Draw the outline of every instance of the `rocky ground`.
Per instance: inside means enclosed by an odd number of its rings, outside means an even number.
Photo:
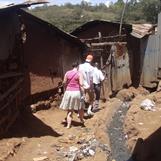
[[[58,109],[55,104],[46,110],[45,109],[36,112],[35,106],[33,111],[37,113],[23,112],[8,134],[0,140],[0,161],[70,161],[79,160],[86,161],[90,160],[99,161],[124,161],[131,160],[131,156],[133,156],[133,160],[142,161],[161,161],[159,154],[161,135],[160,129],[161,111],[161,92],[155,92],[150,94],[148,91],[140,87],[137,89],[131,87],[128,89],[123,89],[117,94],[115,98],[110,99],[105,103],[100,102],[100,109],[92,118],[86,118],[85,127],[82,127],[76,114],[74,116],[73,126],[67,130],[61,122],[64,118],[66,113],[63,111]],[[141,102],[147,98],[155,103],[153,110],[146,110],[140,107]]]

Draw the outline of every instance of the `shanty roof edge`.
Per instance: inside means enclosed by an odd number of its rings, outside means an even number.
[[[78,35],[76,34],[82,31],[85,31],[87,28],[92,26],[96,24],[102,24],[100,23],[105,24],[111,24],[119,26],[118,25],[120,26],[120,23],[119,22],[115,22],[104,20],[92,20],[80,26],[70,33],[73,35]],[[132,25],[128,24],[123,24],[122,27],[127,29],[129,33],[132,31]]]
[[[146,37],[144,36],[150,35],[154,33],[155,33],[155,29],[156,25],[150,24],[132,24],[132,31],[131,35],[135,37],[140,39]]]
[[[15,9],[25,8],[29,7],[33,5],[43,4],[48,3],[46,0],[42,1],[44,0],[38,1],[40,0],[36,0],[32,1],[30,0],[23,3],[17,4],[12,3],[8,5],[2,6],[0,6],[0,11],[10,10]]]
[[[61,35],[67,39],[77,44],[81,47],[84,48],[85,46],[86,45],[82,42],[81,41],[80,39],[75,36],[72,35],[60,29],[48,22],[43,20],[42,19],[35,16],[21,9],[20,8],[21,13],[26,14],[24,15],[28,16],[33,19],[39,23],[40,23],[51,29],[55,30]]]

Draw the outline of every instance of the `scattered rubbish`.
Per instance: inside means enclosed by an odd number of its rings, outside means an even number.
[[[142,101],[140,105],[140,108],[147,111],[155,111],[155,103],[149,99],[146,99]]]
[[[126,139],[128,139],[128,135],[126,133],[125,138]]]
[[[44,161],[48,159],[48,157],[46,156],[41,157],[33,158],[33,161]]]
[[[69,151],[72,152],[74,152],[78,150],[78,148],[73,146],[71,147],[70,147]]]
[[[70,155],[68,159],[68,161],[75,161],[76,159],[76,153],[75,153],[71,155]]]
[[[110,151],[108,145],[100,143],[99,141],[94,138],[89,139],[88,141],[83,139],[83,140],[78,143],[81,146],[77,147],[73,146],[69,147],[69,149],[61,148],[59,148],[58,154],[59,152],[61,156],[62,155],[62,153],[65,158],[66,156],[68,161],[73,161],[80,160],[87,157],[94,156],[96,153],[96,149],[98,148],[106,153],[107,157],[108,156],[110,155]]]
[[[115,127],[112,129],[119,130],[121,129],[117,127]]]
[[[124,108],[128,109],[130,106],[130,102],[126,101],[124,101],[121,105],[122,108]]]
[[[91,149],[89,149],[89,153],[92,157],[93,156],[95,155],[95,151]]]

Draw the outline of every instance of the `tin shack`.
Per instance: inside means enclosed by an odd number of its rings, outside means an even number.
[[[131,79],[129,61],[130,56],[129,53],[130,44],[128,42],[129,37],[132,30],[132,26],[127,24],[123,24],[121,29],[121,33],[119,33],[120,27],[120,23],[107,21],[103,20],[93,20],[95,21],[90,21],[74,30],[71,34],[81,39],[81,41],[85,42],[89,48],[90,51],[93,51],[94,56],[95,60],[93,61],[97,61],[100,62],[102,70],[103,70],[106,76],[106,80],[104,82],[104,95],[107,97],[114,92],[116,92],[121,89],[125,86],[129,86],[132,82]]]
[[[71,68],[71,63],[74,61],[81,61],[81,54],[84,49],[84,44],[80,40],[75,37],[40,19],[21,9],[28,7],[35,3],[25,3],[14,5],[6,6],[0,9],[0,77],[0,134],[4,133],[13,123],[19,114],[20,108],[27,103],[30,103],[37,99],[44,97],[49,97],[57,86],[58,81],[62,80],[64,74],[67,70]]]

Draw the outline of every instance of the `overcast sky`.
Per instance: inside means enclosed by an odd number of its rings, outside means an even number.
[[[59,5],[69,2],[75,4],[77,4],[81,2],[81,0],[47,0],[51,3],[49,4],[54,4]],[[93,4],[105,3],[107,5],[111,2],[115,2],[118,0],[84,0]],[[16,3],[14,4],[18,3],[21,3],[25,1],[23,0],[0,0],[0,4],[3,5],[3,4],[6,5],[12,3]]]

